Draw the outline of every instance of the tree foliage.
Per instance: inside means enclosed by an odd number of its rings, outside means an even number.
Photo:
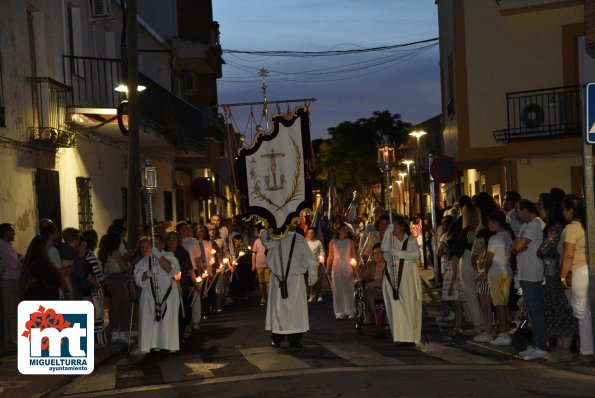
[[[333,169],[335,186],[339,192],[349,193],[354,190],[364,192],[372,185],[381,182],[382,175],[377,167],[377,147],[387,140],[388,144],[397,148],[402,147],[406,144],[411,124],[402,121],[400,114],[391,114],[388,110],[374,112],[372,118],[362,118],[354,122],[346,121],[341,123],[337,126],[328,129],[330,138],[322,141],[319,146],[319,157],[316,164],[315,177],[321,188],[328,185],[329,169]]]

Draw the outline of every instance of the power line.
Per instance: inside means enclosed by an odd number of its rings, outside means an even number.
[[[233,54],[245,54],[265,56],[298,57],[311,57],[334,56],[347,55],[352,54],[374,52],[385,51],[409,46],[426,43],[438,41],[438,37],[429,39],[406,43],[386,46],[375,47],[344,50],[318,51],[304,51],[282,50],[270,50],[260,51],[242,50],[224,49],[222,53]]]

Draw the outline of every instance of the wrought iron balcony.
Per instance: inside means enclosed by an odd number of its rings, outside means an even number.
[[[69,122],[72,110],[71,106],[72,102],[72,90],[71,88],[48,77],[30,77],[32,93],[33,120],[29,128],[32,133],[33,142],[41,143],[55,147],[71,147],[75,146],[76,138],[75,134],[69,127]]]
[[[563,87],[507,93],[507,110],[508,128],[494,131],[493,135],[497,142],[502,143],[523,140],[558,138],[563,136],[578,135],[582,132],[581,105],[581,86],[569,86]]]
[[[148,126],[163,135],[168,142],[180,149],[201,153],[205,152],[204,136],[203,115],[200,110],[172,93],[148,77],[140,73],[138,83],[148,88],[139,95],[140,118],[143,124]],[[121,71],[121,63],[119,59],[96,58],[85,57],[63,56],[64,76],[64,81],[73,87],[73,107],[78,108],[117,108],[123,99],[123,95],[113,90],[117,85],[123,82]]]

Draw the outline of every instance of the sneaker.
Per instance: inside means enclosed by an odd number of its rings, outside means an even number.
[[[492,336],[488,334],[484,333],[477,335],[476,336],[472,338],[474,342],[485,343],[490,343],[492,340]]]
[[[265,299],[261,299],[260,304],[262,306],[266,305],[266,301]]]
[[[519,355],[521,358],[526,356],[532,353],[535,349],[532,345],[528,345],[526,349],[524,350],[519,352]]]
[[[511,345],[511,337],[506,333],[501,333],[494,339],[490,341],[490,344],[494,345],[501,346]]]
[[[307,301],[309,303],[315,302],[314,301],[314,297],[310,297]]]
[[[549,353],[536,347],[533,351],[526,355],[521,358],[524,360],[528,360],[541,359]]]
[[[319,302],[323,302],[323,298],[321,297],[322,296],[318,297],[317,301]]]
[[[455,313],[451,311],[450,313],[443,318],[443,321],[454,321],[455,317]]]

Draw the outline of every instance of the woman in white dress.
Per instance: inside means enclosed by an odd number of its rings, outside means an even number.
[[[348,227],[344,224],[337,228],[334,239],[329,243],[329,252],[327,260],[327,270],[332,276],[333,305],[335,316],[337,320],[346,318],[353,319],[355,312],[354,289],[354,267],[357,263],[355,259],[355,249],[354,242],[348,238]]]

